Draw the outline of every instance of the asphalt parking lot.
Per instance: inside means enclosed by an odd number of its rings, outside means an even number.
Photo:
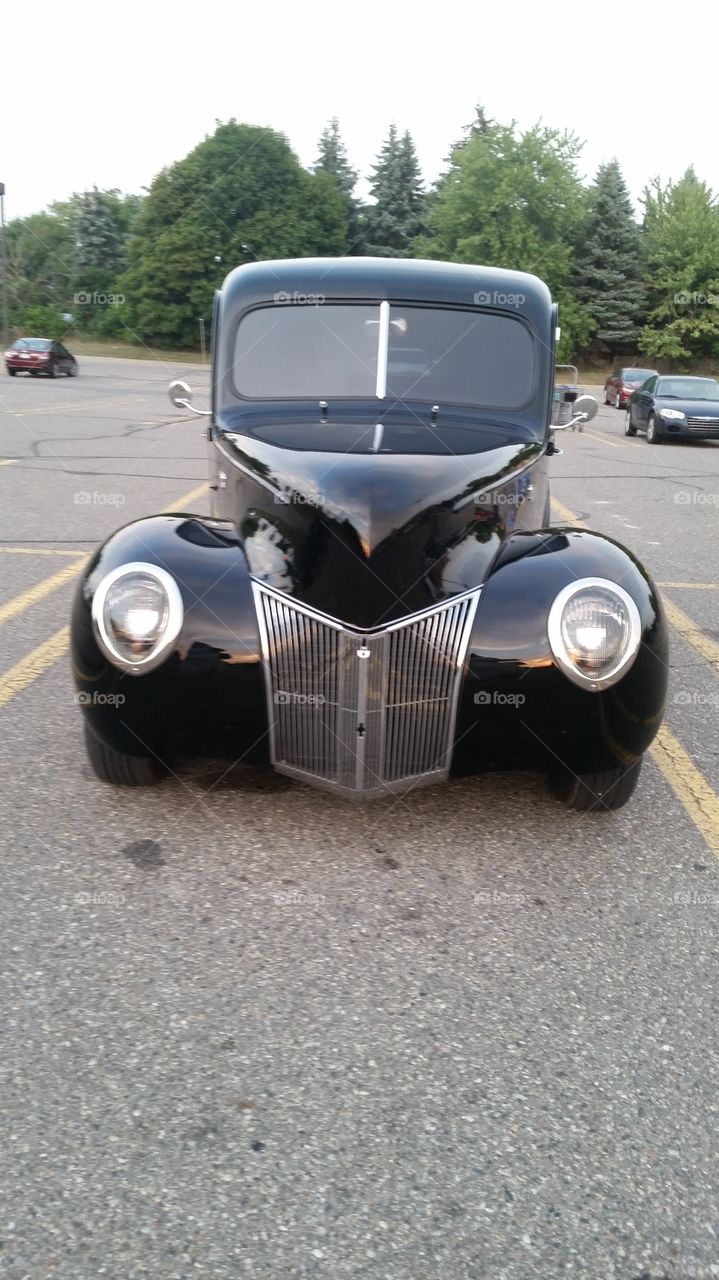
[[[3,848],[0,1110],[5,1169],[0,1274],[14,1280],[213,1276],[477,1280],[698,1280],[719,1275],[717,998],[719,897],[718,713],[719,709],[719,444],[650,446],[623,436],[624,414],[606,407],[584,432],[563,432],[554,465],[555,522],[583,522],[623,541],[663,585],[672,624],[672,675],[667,723],[628,808],[602,816],[568,813],[547,795],[542,780],[518,774],[465,780],[359,808],[274,776],[204,761],[147,793],[109,789],[95,780],[85,761],[67,658],[68,611],[83,556],[118,525],[160,509],[209,511],[203,423],[173,411],[165,393],[170,377],[187,375],[202,402],[208,371],[158,363],[87,358],[77,379],[3,378],[0,390],[0,830]]]

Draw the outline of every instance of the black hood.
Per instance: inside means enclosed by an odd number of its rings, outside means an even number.
[[[372,628],[404,617],[481,583],[504,538],[517,527],[537,527],[543,523],[532,494],[533,466],[545,452],[543,442],[533,439],[510,442],[504,430],[503,443],[479,452],[440,455],[369,452],[334,452],[287,449],[240,433],[220,433],[216,438],[227,487],[218,493],[218,514],[236,521],[253,576],[303,602],[358,628]]]

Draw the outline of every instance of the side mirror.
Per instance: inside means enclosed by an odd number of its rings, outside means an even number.
[[[597,399],[593,396],[588,394],[584,394],[577,397],[573,404],[573,416],[569,422],[552,426],[551,431],[564,430],[578,425],[582,426],[593,419],[597,414],[599,406]]]
[[[177,379],[172,381],[169,385],[168,392],[170,400],[174,407],[181,409],[186,409],[198,416],[211,416],[211,410],[200,410],[195,408],[192,403],[193,393],[189,384],[182,380]]]

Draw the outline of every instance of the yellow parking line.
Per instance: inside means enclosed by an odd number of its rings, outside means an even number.
[[[57,589],[65,585],[80,573],[84,565],[89,557],[85,556],[82,560],[78,560],[39,582],[0,606],[0,625],[15,617],[36,602]]]
[[[620,445],[616,442],[611,441],[589,430],[585,427],[582,433],[589,436],[593,439],[605,444],[609,447],[617,448]]]
[[[0,466],[12,465],[19,460],[13,458],[11,459],[0,459]]]
[[[5,705],[41,675],[66,651],[69,641],[69,629],[67,625],[0,676],[0,708]],[[83,552],[83,561],[67,567],[6,605],[4,609],[12,611],[6,616],[12,616],[62,583],[54,579],[68,580],[82,570],[87,558]],[[180,497],[163,511],[182,510],[208,492],[208,483],[203,483]],[[7,620],[0,611],[0,621]]]
[[[652,757],[710,848],[719,858],[719,798],[696,767],[687,752],[664,724],[660,729],[651,750]]]
[[[686,750],[664,723],[660,729],[650,750],[651,756],[663,774],[666,780],[711,849],[719,858],[719,798],[694,763]],[[680,610],[664,597],[663,603],[669,620],[682,636],[717,668],[719,661],[719,645],[707,636]],[[579,528],[587,528],[565,505],[552,497],[552,503],[564,522]]]
[[[61,569],[0,606],[0,625],[22,613],[33,604],[47,595],[65,585],[80,573],[89,558],[88,554],[82,554],[82,558],[77,558],[74,563]],[[182,496],[170,506],[163,509],[165,512],[181,510],[206,493],[208,489],[207,483],[203,483]]]
[[[703,632],[701,628],[686,614],[664,596],[663,601],[666,615],[673,626],[683,637],[692,646],[719,672],[719,644]]]
[[[67,650],[69,639],[69,627],[65,626],[55,633],[51,638],[35,648],[29,654],[0,676],[0,707],[2,707],[44,673]]]
[[[65,550],[53,548],[18,547],[0,546],[0,554],[23,554],[37,556],[43,555],[50,556],[82,557],[86,558],[88,552],[75,550]]]
[[[162,509],[162,513],[181,512],[193,502],[208,492],[209,488],[207,481],[188,492],[166,507]]]
[[[691,589],[714,590],[719,589],[719,583],[702,583],[692,582],[670,581],[665,581],[656,584],[663,588]]]
[[[556,510],[561,518],[567,523],[576,527],[586,529],[587,527],[585,523],[575,516],[573,512],[552,495],[551,500],[551,504]]]

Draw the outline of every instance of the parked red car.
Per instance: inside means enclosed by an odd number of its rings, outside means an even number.
[[[626,367],[616,369],[605,382],[605,404],[612,404],[619,409],[626,409],[632,394],[649,378],[657,376],[657,370]]]
[[[78,375],[78,364],[75,358],[60,342],[44,338],[29,337],[18,339],[4,353],[7,372],[11,377],[20,372],[28,372],[34,376],[41,374],[55,378],[63,374],[71,377]]]

